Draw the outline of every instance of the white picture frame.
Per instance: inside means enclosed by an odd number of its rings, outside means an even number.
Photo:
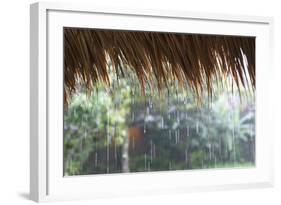
[[[167,193],[260,187],[269,187],[273,185],[273,136],[270,123],[271,113],[266,111],[266,107],[270,106],[269,94],[271,73],[273,69],[272,63],[272,35],[273,19],[269,17],[259,17],[177,11],[163,11],[117,8],[98,8],[94,5],[63,3],[40,3],[31,4],[30,18],[30,126],[30,198],[36,202],[59,200],[84,199],[157,193]],[[256,127],[256,166],[253,168],[235,169],[190,170],[155,173],[139,173],[91,176],[63,177],[62,166],[62,151],[63,147],[62,140],[63,79],[62,30],[64,26],[95,28],[103,28],[133,30],[168,31],[216,34],[256,36],[256,42]]]

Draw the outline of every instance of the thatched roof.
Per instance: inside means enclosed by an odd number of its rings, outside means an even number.
[[[130,68],[136,75],[140,84],[141,89],[145,95],[145,85],[157,80],[157,88],[159,91],[170,83],[177,81],[182,86],[188,86],[199,99],[203,89],[207,89],[208,93],[212,95],[212,82],[223,80],[230,76],[238,87],[255,88],[255,37],[249,37],[209,35],[174,33],[152,32],[105,30],[96,29],[64,28],[64,92],[65,102],[77,89],[78,82],[84,84],[87,89],[91,90],[96,83],[103,82],[110,85],[108,63],[110,62],[116,74],[121,76],[124,72],[124,65]]]

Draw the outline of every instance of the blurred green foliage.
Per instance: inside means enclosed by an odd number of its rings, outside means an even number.
[[[210,168],[249,166],[253,166],[255,162],[255,111],[254,94],[243,89],[239,95],[237,90],[230,91],[220,84],[216,85],[211,101],[206,93],[202,104],[198,104],[196,100],[190,93],[188,88],[184,90],[174,87],[167,89],[160,95],[148,88],[146,96],[142,96],[139,90],[138,84],[133,75],[129,74],[121,79],[116,79],[112,75],[110,87],[100,84],[96,85],[90,96],[86,94],[83,88],[74,96],[64,114],[64,175],[76,175],[106,173],[122,173],[122,159],[124,155],[124,139],[129,138],[129,147],[128,151],[130,172],[147,171],[157,171]],[[136,132],[130,134],[129,128],[133,128]]]

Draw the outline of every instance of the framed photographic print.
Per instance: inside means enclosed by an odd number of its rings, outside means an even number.
[[[153,193],[165,193],[273,186],[272,142],[270,114],[266,109],[270,104],[269,94],[271,71],[272,22],[272,18],[213,14],[207,14],[178,11],[158,11],[152,10],[97,8],[93,5],[46,3],[31,4],[31,88],[30,191],[31,199],[37,201],[68,200],[73,199],[124,196]]]

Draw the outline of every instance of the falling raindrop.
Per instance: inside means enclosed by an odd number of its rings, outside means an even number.
[[[161,120],[161,127],[163,130],[164,126],[164,119],[162,115]]]
[[[148,170],[147,169],[146,164],[147,164],[146,160],[147,162],[147,157],[145,152],[144,157],[144,171]]]
[[[186,167],[188,167],[188,150],[186,148],[185,153],[185,159]]]
[[[219,151],[218,149],[220,158],[221,160],[222,154],[221,150],[222,146],[222,138],[220,135],[219,140]]]
[[[133,99],[132,97],[132,105],[134,105],[135,101],[134,97]]]
[[[217,160],[215,154],[214,156],[214,163],[215,169],[217,166]]]
[[[156,158],[156,151],[155,144],[153,144],[153,158]]]
[[[144,121],[144,129],[143,130],[145,134],[146,132],[146,123]]]
[[[151,99],[149,99],[149,108],[152,109],[153,108],[153,104]]]
[[[167,104],[169,108],[170,106],[170,94],[168,89],[167,100]]]
[[[113,142],[115,142],[116,136],[116,122],[115,122],[111,130],[112,130],[111,136],[110,139],[115,141]],[[112,141],[110,142],[112,143]],[[113,139],[113,138],[114,138],[115,139]]]
[[[210,139],[208,144],[209,146],[208,145],[209,149],[209,160],[211,163],[212,156],[212,152],[211,154],[212,150],[212,144],[210,143]],[[209,136],[208,135],[208,137],[209,137]]]
[[[235,98],[233,91],[232,94],[230,98],[231,102],[231,112],[229,112],[230,122],[232,125],[232,140],[233,156],[233,162],[235,165],[236,161],[236,143],[235,128],[235,114],[234,109],[235,105],[234,104],[235,101],[234,96]]]
[[[80,137],[80,149],[82,153],[83,150],[83,138]]]
[[[109,142],[107,142],[107,173],[109,173]]]
[[[186,135],[188,138],[189,134],[189,127],[187,127],[186,130]]]
[[[196,124],[196,134],[200,133],[199,132],[199,121],[197,119]]]
[[[228,154],[228,149],[224,149],[224,155],[227,156]],[[225,143],[225,147],[228,147],[228,143],[226,141]]]
[[[150,141],[150,159],[152,162],[153,158],[153,143],[151,139]]]
[[[116,138],[114,141],[114,157],[116,161],[117,159],[117,147]]]
[[[169,139],[171,142],[171,136],[172,138],[171,134],[172,136],[170,128],[168,132],[169,134]]]
[[[230,111],[228,115],[229,121],[230,123],[232,120],[232,113]]]
[[[95,167],[97,167],[98,161],[98,154],[99,153],[95,152]]]
[[[250,130],[249,128],[250,134],[250,138],[254,137],[253,136],[253,125],[250,125]]]

